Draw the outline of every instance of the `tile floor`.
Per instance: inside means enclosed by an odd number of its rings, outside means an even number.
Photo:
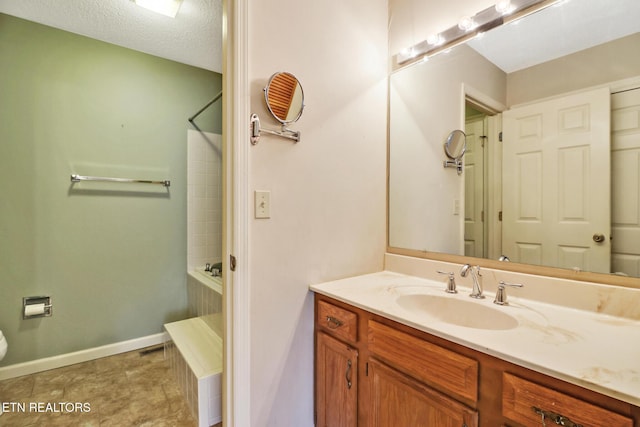
[[[160,350],[145,354],[135,351],[12,379],[0,381],[0,410],[3,406],[5,411],[0,417],[0,427],[58,426],[125,427],[131,426],[176,427],[197,427],[197,422],[192,416],[164,357],[164,352]],[[7,403],[13,406],[7,412]]]

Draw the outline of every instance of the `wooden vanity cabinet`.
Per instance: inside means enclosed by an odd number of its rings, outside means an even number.
[[[543,425],[541,415],[535,412],[534,407],[561,416],[584,427],[640,427],[640,408],[465,347],[316,293],[315,341],[316,345],[316,425],[324,427],[360,426],[370,427],[539,427]],[[558,425],[547,417],[546,425]]]
[[[357,426],[357,402],[358,380],[357,376],[358,358],[358,351],[354,348],[343,343],[323,332],[318,332],[316,339],[316,407],[317,425],[326,426],[342,426],[346,427]]]
[[[322,296],[316,295],[315,348],[315,399],[316,425],[326,427],[374,426],[379,427],[476,427],[478,422],[477,412],[440,390],[444,389],[463,400],[475,401],[477,397],[477,363],[469,359],[376,321],[366,312]],[[423,368],[425,363],[430,365],[428,369]]]
[[[357,341],[357,316],[353,311],[339,307],[325,301],[316,301],[315,342],[315,397],[316,407],[315,411],[316,425],[330,427],[354,427],[358,425],[358,374],[359,364],[358,351],[355,346]]]

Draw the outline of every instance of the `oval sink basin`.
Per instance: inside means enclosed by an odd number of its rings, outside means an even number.
[[[420,294],[401,295],[396,300],[399,306],[408,311],[418,314],[425,314],[443,322],[468,328],[492,330],[505,330],[512,329],[518,326],[518,322],[516,318],[500,310],[500,307],[493,308],[466,299]]]

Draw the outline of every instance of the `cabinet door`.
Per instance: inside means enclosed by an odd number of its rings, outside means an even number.
[[[454,400],[441,393],[434,390],[395,370],[375,361],[369,361],[369,374],[370,380],[372,401],[369,407],[370,413],[370,425],[376,427],[466,427],[476,427],[478,422],[477,412]]]
[[[324,427],[349,427],[357,425],[357,370],[358,354],[357,350],[322,332],[317,332],[316,378],[316,396],[317,426]]]

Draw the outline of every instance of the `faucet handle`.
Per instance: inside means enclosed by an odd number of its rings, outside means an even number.
[[[446,272],[438,270],[437,269],[437,273],[445,275],[448,275],[448,280],[447,287],[444,292],[451,293],[457,293],[456,285],[455,280],[455,276],[453,272]]]
[[[495,304],[502,305],[508,305],[506,289],[506,286],[513,287],[524,287],[524,285],[519,283],[510,283],[503,281],[499,281],[498,287],[494,301]]]

